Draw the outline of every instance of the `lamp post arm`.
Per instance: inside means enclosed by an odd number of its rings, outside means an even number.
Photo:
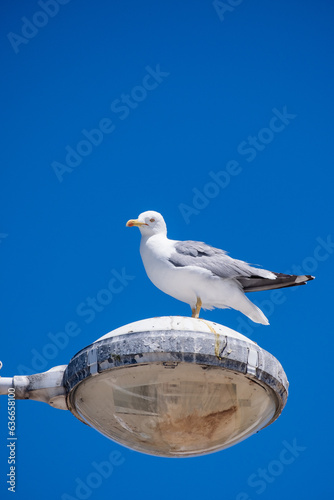
[[[7,395],[8,393],[8,389],[12,387],[13,387],[13,378],[9,377],[0,377],[0,395]]]
[[[67,365],[59,365],[43,373],[10,377],[0,377],[0,395],[7,395],[10,388],[15,389],[15,399],[29,399],[44,402],[56,408],[66,410],[68,409],[66,402],[66,392],[63,383],[63,376]]]

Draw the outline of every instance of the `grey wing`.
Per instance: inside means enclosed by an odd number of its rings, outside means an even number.
[[[222,278],[231,278],[257,276],[263,276],[263,274],[269,272],[258,269],[252,267],[245,262],[231,258],[227,255],[225,251],[215,248],[202,242],[190,241],[180,241],[175,243],[175,250],[168,260],[176,267],[195,266],[204,268],[212,272],[213,274]]]
[[[175,250],[172,254],[169,260],[175,267],[194,266],[201,267],[211,271],[213,275],[223,278],[235,279],[241,286],[244,292],[248,292],[274,289],[302,285],[315,277],[308,275],[304,275],[300,276],[277,273],[253,267],[243,261],[234,259],[228,256],[225,251],[210,246],[202,242],[190,241],[180,242],[175,243]]]

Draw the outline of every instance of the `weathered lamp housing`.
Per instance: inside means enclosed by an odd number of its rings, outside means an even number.
[[[276,420],[284,407],[287,397],[288,381],[280,364],[272,355],[244,336],[226,327],[200,319],[177,317],[164,317],[144,320],[124,326],[109,333],[76,354],[69,363],[41,374],[11,379],[21,397],[42,400],[56,407],[69,410],[80,420],[96,429],[114,441],[140,452],[167,457],[184,457],[200,455],[224,449],[243,440]]]

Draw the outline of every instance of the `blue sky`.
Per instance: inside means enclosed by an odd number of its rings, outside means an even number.
[[[139,231],[124,227],[127,220],[150,208],[164,214],[170,238],[200,240],[228,251],[233,256],[275,271],[314,274],[317,279],[306,286],[284,291],[279,304],[273,302],[270,292],[250,295],[269,317],[270,327],[256,326],[235,311],[218,310],[205,313],[205,317],[246,334],[280,360],[290,381],[290,394],[285,410],[274,424],[240,444],[225,451],[198,458],[174,460],[146,456],[121,447],[79,422],[72,414],[32,401],[17,401],[17,499],[118,498],[212,497],[230,500],[328,498],[334,493],[332,478],[332,388],[328,374],[332,361],[332,288],[330,282],[334,264],[333,191],[333,10],[332,1],[251,1],[246,0],[143,2],[56,0],[32,2],[4,0],[1,6],[0,36],[1,50],[1,153],[0,190],[1,344],[2,376],[44,371],[56,365],[67,364],[75,353],[109,331],[130,322],[154,316],[190,314],[190,307],[158,291],[148,280],[139,257]],[[2,498],[10,498],[5,483],[8,466],[6,398],[1,397],[0,489]],[[110,302],[93,311],[88,300],[97,298],[115,272],[127,277]],[[97,463],[114,460],[113,472],[90,488]],[[57,333],[65,331],[71,321],[76,324],[76,333],[65,346],[56,346]],[[290,448],[289,463],[282,460]]]

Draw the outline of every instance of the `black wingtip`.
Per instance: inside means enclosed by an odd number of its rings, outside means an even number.
[[[282,273],[274,273],[277,279],[268,279],[260,277],[253,276],[242,279],[243,278],[238,279],[243,288],[244,292],[251,292],[255,291],[268,290],[291,287],[305,285],[309,281],[315,279],[315,277],[311,275],[290,275]]]
[[[296,285],[300,285],[305,284],[309,281],[314,279],[314,277],[310,275],[298,275],[294,276],[291,276],[295,278],[295,280],[294,284]]]

